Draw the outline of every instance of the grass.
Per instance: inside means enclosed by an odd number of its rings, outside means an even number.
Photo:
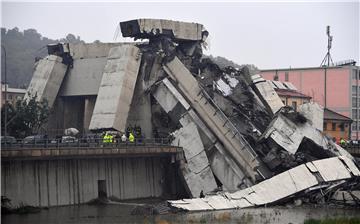
[[[304,224],[360,224],[360,218],[328,218],[320,220],[316,219],[311,219],[305,220]]]

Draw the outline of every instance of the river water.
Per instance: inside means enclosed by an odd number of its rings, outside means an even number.
[[[342,217],[350,218],[355,217],[360,218],[360,209],[349,209],[329,207],[296,207],[292,208],[286,207],[258,208],[235,210],[229,210],[206,212],[200,212],[182,213],[152,216],[134,216],[129,214],[135,206],[129,205],[79,205],[77,206],[68,206],[56,207],[45,209],[38,213],[20,215],[16,214],[3,215],[1,219],[2,223],[20,224],[24,223],[29,224],[76,223],[98,224],[109,223],[154,223],[158,224],[181,223],[243,223],[247,224],[264,223],[274,224],[283,223],[304,223],[304,220],[311,219],[318,219]]]

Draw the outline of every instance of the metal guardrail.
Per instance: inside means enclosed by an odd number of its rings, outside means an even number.
[[[112,148],[114,147],[123,148],[131,146],[170,146],[171,142],[169,138],[135,138],[134,142],[127,141],[123,141],[119,138],[114,138],[112,142],[105,142],[103,138],[78,138],[80,139],[75,139],[71,141],[67,140],[68,141],[63,141],[55,139],[39,139],[28,142],[26,142],[22,139],[18,140],[16,142],[1,142],[1,149],[23,149],[46,148],[52,148],[56,149],[61,148],[94,148],[107,147]]]
[[[360,146],[359,144],[357,145],[347,145],[343,147],[345,150],[354,156],[359,157],[360,155]]]

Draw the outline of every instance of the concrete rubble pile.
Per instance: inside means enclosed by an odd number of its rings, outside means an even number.
[[[148,41],[114,45],[108,48],[106,61],[98,85],[97,97],[89,124],[89,129],[93,131],[106,130],[114,130],[124,133],[128,125],[136,121],[144,131],[144,137],[153,138],[170,138],[173,145],[183,147],[186,160],[180,166],[184,185],[190,198],[169,202],[173,207],[190,211],[242,208],[276,203],[291,198],[302,198],[306,196],[319,197],[319,192],[328,192],[330,196],[339,191],[346,191],[356,185],[360,172],[352,156],[322,133],[323,108],[315,103],[303,105],[296,111],[284,105],[270,84],[257,74],[250,74],[248,67],[222,69],[203,54],[202,50],[209,34],[202,24],[153,19],[139,19],[119,23],[123,36]],[[78,56],[75,52],[81,52],[73,45],[73,52],[68,53],[62,49],[62,54],[56,56],[52,54],[38,63],[30,88],[30,93],[51,99],[51,106],[67,70],[75,70]],[[71,55],[70,66],[64,66],[65,55]],[[50,92],[47,87],[50,81],[55,88]],[[42,69],[43,63],[51,63],[50,68]],[[45,83],[39,83],[39,78],[50,80]],[[323,195],[322,199],[330,197]]]

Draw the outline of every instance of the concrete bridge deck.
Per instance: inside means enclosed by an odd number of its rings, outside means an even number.
[[[180,147],[172,146],[165,143],[113,143],[79,143],[51,144],[52,143],[33,144],[14,144],[2,145],[1,156],[2,161],[13,160],[40,160],[82,158],[100,158],[109,157],[113,158],[126,157],[166,157],[174,155],[178,161],[179,160],[183,159],[183,149]]]

